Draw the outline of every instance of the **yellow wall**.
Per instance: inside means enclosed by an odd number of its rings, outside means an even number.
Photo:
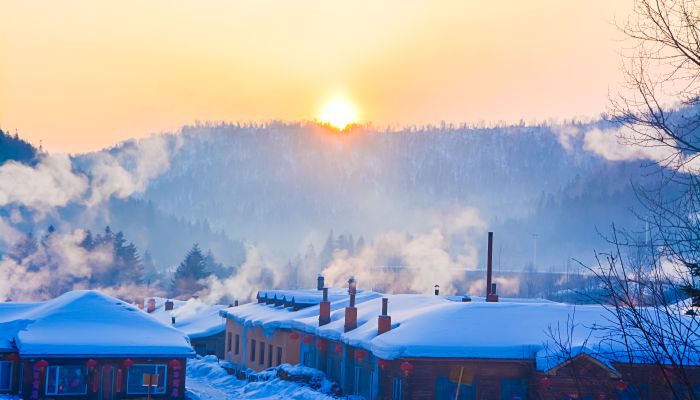
[[[226,338],[228,347],[228,335],[231,334],[231,348],[226,347],[225,359],[243,369],[249,368],[258,371],[268,368],[269,346],[271,343],[273,347],[272,362],[272,366],[277,366],[277,349],[282,348],[282,363],[298,364],[300,355],[300,338],[295,340],[289,337],[290,330],[277,330],[271,335],[265,335],[264,331],[259,327],[245,327],[239,322],[234,320],[228,319],[226,325]],[[265,359],[262,365],[260,363],[260,343],[265,343]],[[256,347],[255,352],[255,359],[251,361],[251,340],[255,340]],[[240,344],[239,353],[235,355],[235,335],[239,335]]]

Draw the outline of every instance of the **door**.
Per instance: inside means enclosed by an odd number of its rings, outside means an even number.
[[[101,370],[100,383],[99,400],[113,400],[115,392],[114,383],[114,367],[109,365],[104,365]]]

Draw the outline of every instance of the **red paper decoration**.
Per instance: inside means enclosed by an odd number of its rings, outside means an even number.
[[[400,368],[404,373],[405,375],[409,375],[414,369],[414,365],[406,361],[400,364]]]
[[[357,350],[356,352],[355,350],[354,356],[358,361],[362,361],[366,356],[366,352],[363,350]]]
[[[134,361],[129,358],[126,358],[122,363],[122,364],[126,369],[130,369],[134,364]]]
[[[36,367],[42,370],[48,367],[49,363],[43,359],[35,363],[35,367]]]
[[[305,336],[303,339],[303,343],[306,344],[308,344],[312,342],[312,337],[310,336]]]
[[[19,361],[20,359],[19,355],[16,353],[8,353],[3,356],[3,359],[9,361],[13,362],[15,361]]]
[[[339,344],[335,346],[335,350],[337,354],[342,354],[343,350],[342,345]]]
[[[327,344],[325,340],[321,339],[320,339],[316,342],[315,346],[319,349],[322,350],[326,348]]]
[[[289,335],[289,338],[293,340],[298,340],[300,337],[299,333],[295,332],[291,332]]]
[[[389,366],[390,362],[389,360],[382,359],[378,359],[378,365],[380,368],[384,368],[388,366]]]
[[[93,369],[97,365],[97,361],[94,359],[89,359],[88,361],[87,359],[86,365],[89,369]]]
[[[617,390],[619,391],[623,391],[627,388],[628,384],[625,381],[621,380],[617,380],[614,385]]]
[[[544,388],[548,389],[552,384],[552,380],[548,377],[544,376],[546,377],[544,377],[540,379],[540,383]]]
[[[171,368],[176,369],[180,369],[181,367],[181,363],[176,359],[171,359],[168,364]]]

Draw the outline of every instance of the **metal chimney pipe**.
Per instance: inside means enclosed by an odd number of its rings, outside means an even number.
[[[493,232],[488,232],[488,239],[487,262],[487,269],[486,292],[486,297],[491,293],[492,275],[492,271],[493,241]]]
[[[323,291],[323,300],[324,302],[328,301],[328,288],[324,288],[322,289]]]
[[[435,285],[434,286],[434,295],[437,296],[439,295],[439,289],[441,287],[437,284]]]
[[[323,275],[319,274],[317,278],[317,290],[323,290],[325,286],[325,280]]]
[[[380,314],[384,316],[388,315],[388,298],[382,298],[382,314]]]

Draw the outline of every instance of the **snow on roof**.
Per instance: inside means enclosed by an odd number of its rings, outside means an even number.
[[[472,302],[460,302],[458,297],[429,296],[413,294],[383,295],[366,291],[362,297],[358,291],[358,327],[348,332],[344,332],[344,308],[347,304],[347,293],[342,300],[331,301],[331,323],[318,327],[319,306],[315,306],[297,311],[261,303],[252,303],[222,311],[222,315],[239,321],[248,326],[260,326],[267,332],[280,328],[292,328],[368,350],[378,357],[386,359],[432,357],[441,358],[485,358],[534,360],[539,370],[548,370],[562,361],[562,351],[552,336],[565,334],[572,356],[581,353],[593,355],[609,367],[612,360],[625,361],[628,355],[610,335],[612,326],[608,319],[610,316],[604,307],[597,305],[571,305],[539,299],[503,299],[499,302],[487,303],[481,298],[472,298]],[[378,316],[381,312],[381,296],[389,299],[388,313],[392,319],[392,330],[377,336]],[[568,324],[574,324],[573,332],[569,337]],[[636,354],[637,360],[643,359],[643,354]]]
[[[219,315],[219,311],[226,307],[222,305],[210,305],[193,298],[187,301],[173,300],[173,310],[165,310],[165,303],[168,299],[157,297],[153,297],[156,301],[156,309],[150,315],[166,325],[172,326],[181,331],[193,339],[205,337],[220,333],[225,330],[225,320]],[[175,324],[172,325],[172,317],[175,317]]]
[[[86,290],[68,292],[54,299],[45,302],[28,304],[13,307],[7,303],[0,305],[0,321],[5,321],[3,327],[13,326],[5,332],[11,336],[17,351],[23,356],[61,357],[82,356],[188,356],[195,354],[186,336],[171,327],[165,326],[127,303],[99,292]]]

